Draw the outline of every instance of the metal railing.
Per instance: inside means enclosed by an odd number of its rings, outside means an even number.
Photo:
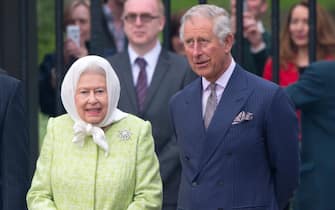
[[[280,32],[280,0],[271,0],[271,52],[273,63],[273,81],[277,83],[279,82],[279,54],[280,38],[279,40]],[[101,19],[101,0],[91,0],[91,14],[92,20],[91,35],[91,53],[101,55],[101,49],[103,44],[99,36],[101,33],[100,23]],[[62,29],[63,11],[62,13],[63,0],[57,0],[56,13],[56,25],[57,55],[58,83],[58,87],[65,73],[62,71],[63,61],[62,55],[63,47]],[[243,47],[245,46],[243,36],[243,0],[236,0],[236,7],[237,21],[236,36],[237,54],[235,59],[243,66],[244,62],[243,51]],[[309,21],[309,26],[311,30],[309,32],[309,54],[310,62],[316,61],[316,0],[309,0],[309,12],[310,16]],[[170,18],[171,12],[171,0],[162,0],[165,5],[166,25],[163,32],[163,47],[171,50],[170,35],[170,28],[171,22]],[[208,0],[198,0],[198,4],[206,4]],[[59,100],[59,94],[57,96]],[[61,107],[60,103],[59,107]]]
[[[33,170],[38,152],[38,126],[37,118],[38,106],[37,83],[38,74],[37,61],[37,52],[36,11],[36,0],[31,0],[28,5],[27,0],[14,0],[10,1],[0,1],[0,26],[3,30],[0,36],[0,66],[8,71],[13,75],[24,81],[28,114],[31,160],[31,169]],[[55,0],[56,28],[57,76],[57,86],[59,90],[62,79],[64,77],[63,42],[63,0]],[[272,40],[271,40],[273,63],[273,69],[274,81],[278,82],[279,60],[279,44],[280,18],[279,9],[280,7],[279,0],[272,0],[271,21],[271,33]],[[99,32],[99,23],[101,15],[101,0],[91,0],[92,10],[92,28],[91,49],[92,53],[100,54],[99,51],[101,45],[101,41],[98,36]],[[311,63],[316,60],[316,0],[309,0],[309,58]],[[243,64],[242,50],[243,48],[243,35],[242,26],[243,0],[237,0],[237,34],[238,54],[236,59]],[[170,0],[164,0],[166,7],[167,24],[164,30],[164,47],[169,48],[170,43],[169,39],[170,35]],[[61,105],[59,92],[57,93],[58,110],[60,110]],[[199,0],[198,4],[206,4],[207,0]]]

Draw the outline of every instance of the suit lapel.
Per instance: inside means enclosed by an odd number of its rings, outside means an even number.
[[[168,73],[170,64],[169,62],[168,55],[167,51],[166,51],[162,49],[161,53],[160,53],[158,61],[156,65],[151,83],[147,90],[147,94],[145,98],[144,105],[144,112],[147,110],[150,104],[154,98],[154,96],[157,92],[159,89],[161,83],[167,73]]]
[[[119,75],[123,78],[119,78],[124,82],[124,89],[126,90],[122,90],[128,98],[132,107],[132,111],[133,109],[134,113],[138,113],[138,108],[137,101],[136,90],[134,86],[132,70],[130,60],[128,53],[124,53],[124,56],[120,57],[122,66],[118,66],[120,67],[114,70],[116,70],[120,72]]]
[[[206,137],[202,156],[202,161],[201,165],[200,170],[204,167],[219,146],[220,144],[224,143],[224,137],[231,126],[233,120],[236,116],[241,110],[242,106],[244,105],[252,90],[248,85],[247,80],[239,66],[237,65],[225,89],[215,112],[211,123],[206,133]]]
[[[188,133],[189,138],[185,139],[188,141],[185,144],[190,150],[193,154],[188,154],[196,159],[195,164],[194,172],[191,178],[193,180],[197,176],[202,158],[201,156],[201,152],[205,143],[206,134],[205,129],[203,124],[202,109],[202,85],[201,80],[199,77],[194,83],[194,84],[188,93],[185,98],[186,108],[184,111],[185,115],[183,117],[186,121],[184,124],[188,127],[184,129],[189,132]]]

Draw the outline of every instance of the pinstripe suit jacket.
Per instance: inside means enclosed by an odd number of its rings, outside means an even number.
[[[177,141],[181,149],[182,173],[179,195],[178,210],[217,210],[221,209],[266,210],[278,210],[284,208],[298,183],[298,129],[295,111],[292,104],[281,88],[274,84],[243,70],[241,66],[237,65],[223,93],[207,131],[204,129],[202,114],[202,85],[200,77],[171,99],[171,114]],[[253,117],[243,121],[241,118],[236,118],[242,111],[251,113]]]
[[[158,161],[155,155],[150,123],[131,115],[111,125],[105,132],[110,149],[109,155],[106,157],[104,151],[94,144],[91,137],[87,137],[83,148],[71,142],[74,136],[73,129],[73,122],[67,114],[56,118],[50,118],[48,128],[31,187],[27,196],[28,208],[32,210],[49,210],[53,209],[70,210],[82,210],[86,209],[107,210],[157,210],[161,209],[162,187],[159,171]],[[124,139],[120,137],[120,131],[128,130],[131,133],[130,138]]]

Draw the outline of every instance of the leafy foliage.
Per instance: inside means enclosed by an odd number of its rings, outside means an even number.
[[[46,53],[50,53],[50,52],[54,51],[55,47],[55,5],[55,1],[53,0],[37,0],[37,12],[38,40],[38,59],[39,63],[40,63]]]

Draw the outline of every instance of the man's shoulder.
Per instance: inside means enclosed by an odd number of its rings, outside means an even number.
[[[192,70],[185,56],[183,56],[167,50],[163,48],[158,59],[157,66],[160,67],[165,66],[169,68],[169,74],[173,74],[177,76],[178,77],[182,75],[191,75]]]
[[[278,88],[280,88],[279,85],[271,81],[266,80],[263,78],[254,74],[249,72],[242,67],[240,66],[238,66],[236,70],[238,75],[237,74],[238,79],[242,80],[244,77],[246,81],[245,81],[248,86],[248,88],[253,88],[257,90],[258,91],[277,91]]]
[[[327,72],[327,74],[331,75],[331,74],[335,75],[335,70],[334,72],[335,66],[335,61],[317,61],[319,62],[315,62],[310,65],[308,70],[309,70],[322,73]]]
[[[106,59],[111,62],[111,61],[114,62],[119,62],[123,60],[125,58],[129,57],[129,56],[128,52],[124,51],[125,52],[120,52],[115,54],[111,56],[108,56]]]
[[[201,85],[201,77],[199,77],[195,79],[195,80],[188,84],[182,89],[176,93],[174,95],[171,99],[171,103],[172,102],[176,100],[181,99],[193,94],[194,93],[198,90],[200,91]]]
[[[119,52],[121,53],[117,53],[112,56],[110,56],[106,58],[110,63],[111,65],[118,74],[119,69],[120,70],[125,68],[129,68],[126,66],[130,65],[130,63],[129,56],[127,52]]]
[[[162,49],[161,55],[162,55],[166,53],[167,56],[169,60],[171,60],[173,62],[177,63],[181,65],[189,66],[188,62],[185,56],[177,54],[173,52],[168,50]]]
[[[18,85],[20,82],[21,81],[17,79],[4,73],[0,73],[0,87],[3,87],[0,89],[6,88],[7,92],[8,90],[12,90],[16,89],[14,87]]]

